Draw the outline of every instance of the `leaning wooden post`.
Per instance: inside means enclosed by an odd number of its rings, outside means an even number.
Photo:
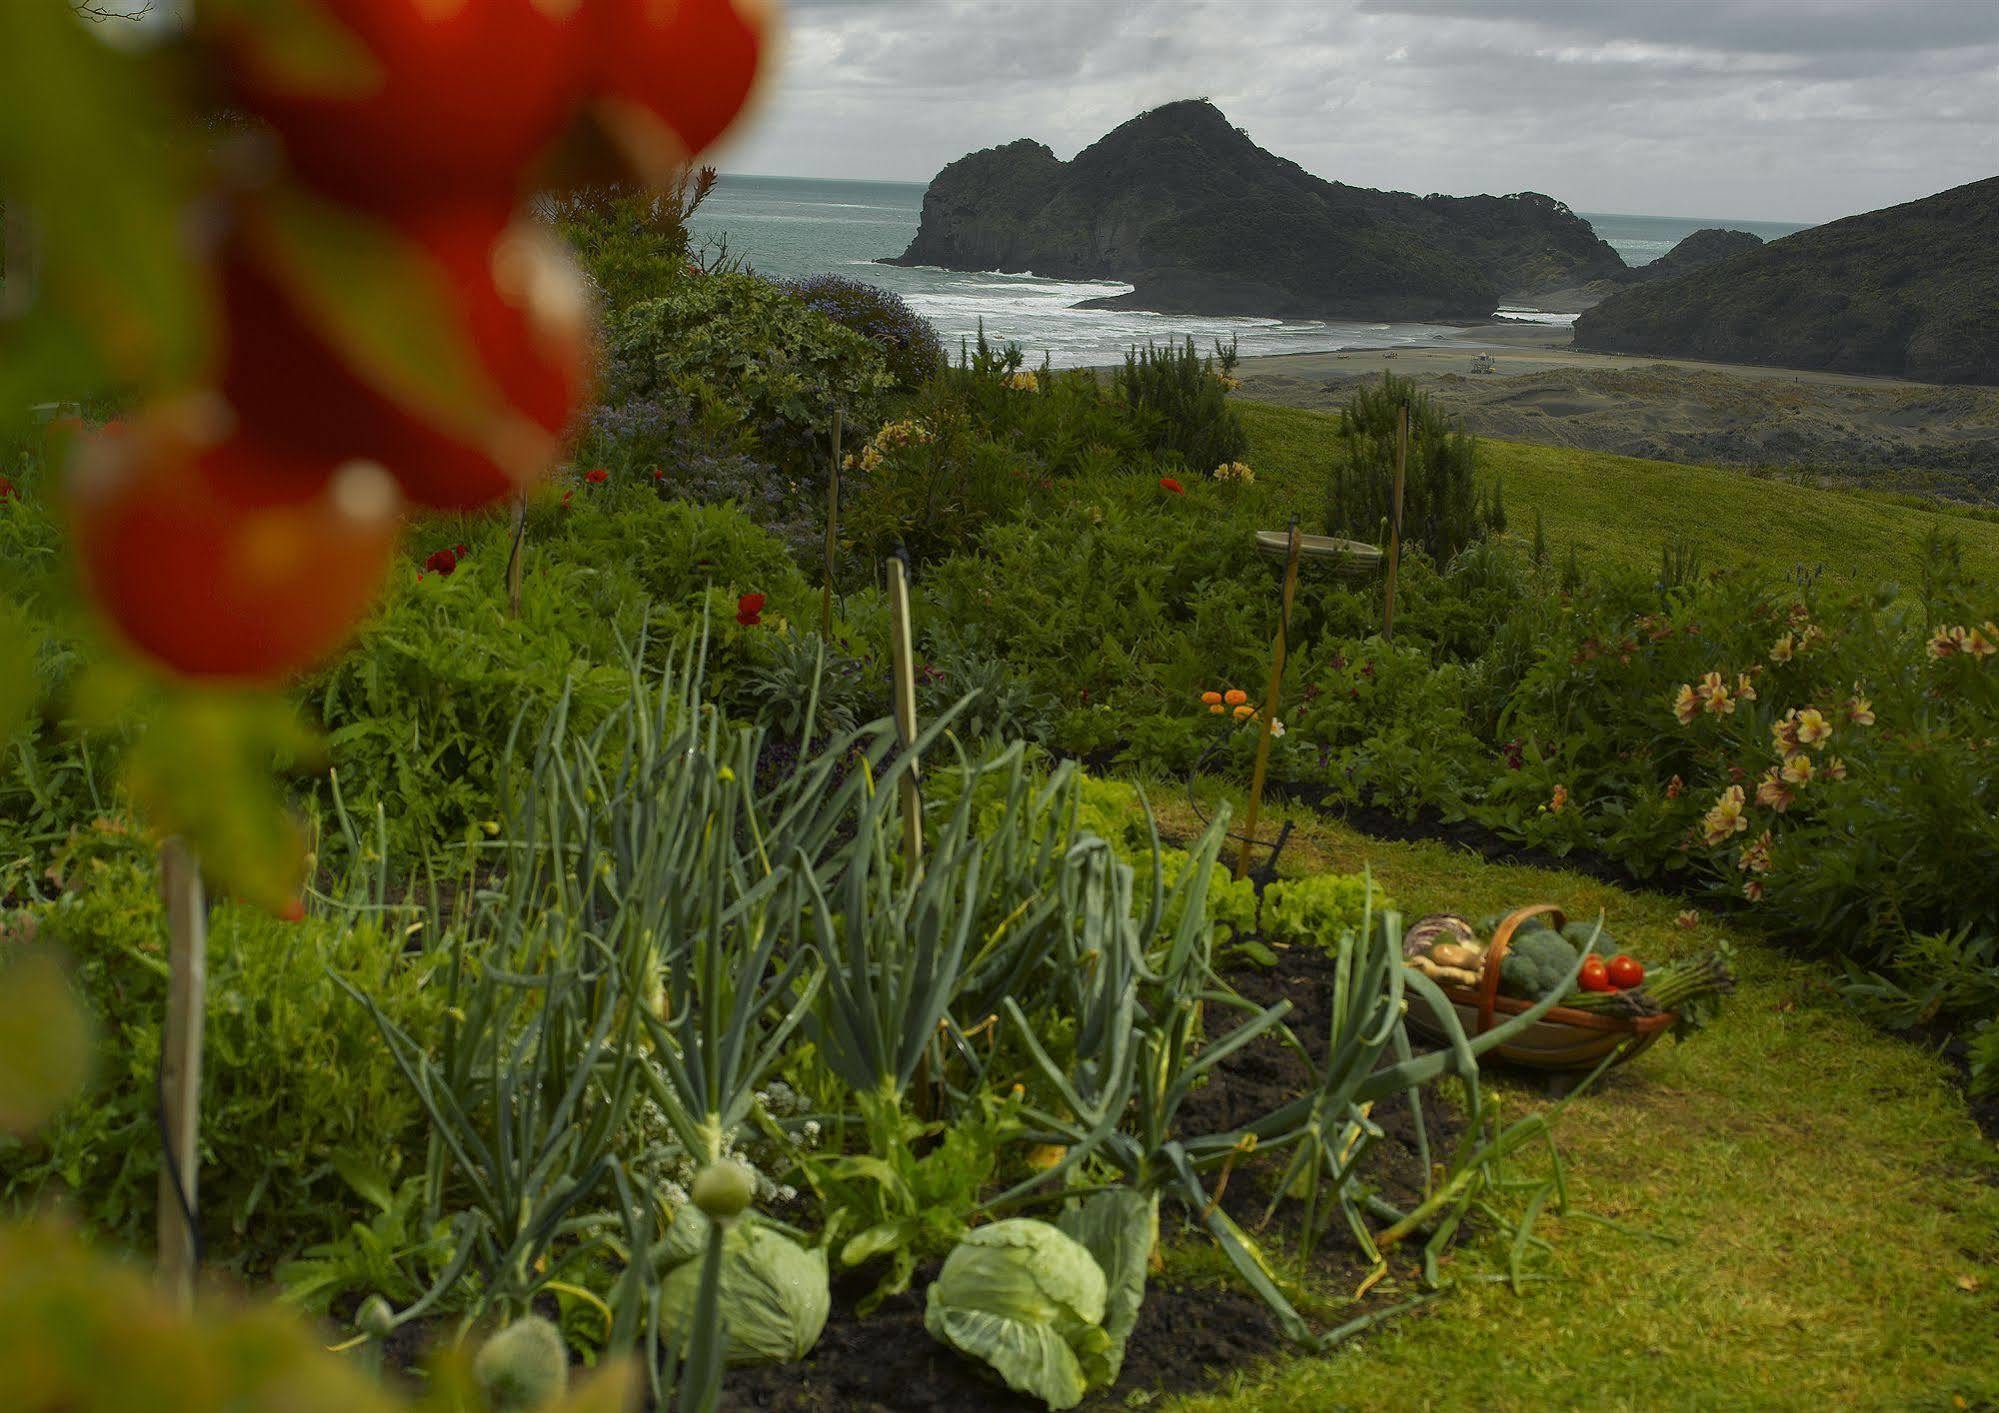
[[[1247,875],[1259,820],[1261,799],[1266,781],[1268,762],[1279,706],[1281,687],[1287,652],[1288,624],[1294,601],[1302,543],[1295,517],[1289,527],[1287,558],[1279,623],[1274,643],[1272,663],[1244,823],[1243,838],[1237,853],[1233,876],[1238,882]]]
[[[509,618],[518,619],[521,611],[521,602],[527,493],[523,490],[515,496],[511,514],[511,542],[506,574]]]
[[[165,1149],[158,1187],[157,1234],[160,1285],[167,1297],[183,1310],[191,1308],[197,1255],[195,1222],[198,1218],[198,1132],[205,989],[205,914],[203,889],[196,857],[184,842],[173,837],[161,849],[161,882],[169,928],[169,1001],[162,1041],[160,1105]]]
[[[904,842],[907,867],[913,872],[919,864],[922,850],[921,804],[917,775],[918,763],[914,753],[917,734],[913,659],[906,566],[899,553],[887,561],[893,647],[893,675],[894,713],[901,746],[909,760],[901,781]]]
[[[843,415],[837,406],[833,414],[832,437],[832,459],[828,488],[827,519],[824,550],[824,583],[822,595],[822,637],[830,643],[833,631],[833,594],[837,549],[837,528],[842,452]]]
[[[1386,570],[1386,588],[1383,639],[1392,642],[1402,523],[1406,467],[1409,445],[1408,408],[1406,401],[1398,409],[1398,424],[1393,486],[1390,537]]]

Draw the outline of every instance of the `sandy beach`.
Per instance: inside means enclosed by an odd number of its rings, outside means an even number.
[[[1932,385],[1879,377],[1583,352],[1570,347],[1564,326],[1498,323],[1468,327],[1450,341],[1425,346],[1243,358],[1237,370],[1244,398],[1296,407],[1334,409],[1345,403],[1354,382],[1390,371],[1411,378],[1475,433],[1508,440],[1576,447],[1665,460],[1801,468],[1833,474],[1916,472],[1969,499],[1999,499],[1999,389]],[[1473,372],[1474,357],[1489,354],[1494,371]]]

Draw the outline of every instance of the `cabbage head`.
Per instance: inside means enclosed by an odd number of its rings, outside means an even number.
[[[780,1363],[804,1357],[818,1341],[830,1312],[828,1264],[823,1248],[808,1250],[751,1216],[733,1222],[724,1237],[720,1273],[720,1312],[726,1336],[725,1361],[732,1366]],[[677,1215],[662,1246],[664,1258],[672,1263],[660,1286],[660,1324],[663,1335],[675,1337],[690,1324],[698,1296],[709,1219],[690,1204]]]
[[[1103,1327],[1108,1288],[1102,1268],[1082,1244],[1048,1223],[1016,1217],[972,1230],[953,1250],[928,1292],[925,1325],[931,1336],[989,1364],[1014,1390],[1041,1399],[1052,1410],[1076,1407],[1088,1390],[1110,1383],[1113,1376],[1106,1359],[1112,1342]]]

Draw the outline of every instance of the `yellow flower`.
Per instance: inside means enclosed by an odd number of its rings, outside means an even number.
[[[1254,483],[1254,473],[1248,465],[1239,461],[1234,461],[1217,466],[1212,473],[1214,480],[1243,485]]]
[[[1793,634],[1787,631],[1772,645],[1769,655],[1772,661],[1781,664],[1791,662],[1795,649],[1795,639]]]
[[[1227,704],[1232,706],[1244,703],[1247,699],[1247,693],[1240,689],[1230,689],[1225,694],[1223,699]]]
[[[1798,731],[1798,711],[1794,708],[1786,712],[1784,717],[1773,722],[1770,729],[1774,748],[1779,755],[1787,756],[1796,750],[1801,743]]]
[[[1675,923],[1682,930],[1691,930],[1698,926],[1701,917],[1697,910],[1688,909],[1682,911],[1676,916]]]
[[[1026,1166],[1035,1171],[1047,1171],[1059,1165],[1067,1155],[1067,1146],[1051,1144],[1037,1144],[1030,1148],[1025,1157]]]
[[[1805,627],[1798,641],[1798,649],[1800,653],[1808,652],[1827,637],[1824,631],[1818,624],[1810,624]]]
[[[1751,676],[1747,673],[1739,673],[1736,694],[1739,701],[1755,701],[1757,696]]]
[[[1955,655],[1964,649],[1966,638],[1966,630],[1961,626],[1941,628],[1933,635],[1928,644],[1928,655],[1933,660],[1939,660]]]
[[[1784,782],[1781,769],[1773,766],[1768,769],[1760,779],[1756,797],[1757,803],[1772,808],[1780,813],[1785,812],[1796,797],[1795,792]]]
[[[1980,627],[1969,630],[1962,641],[1962,649],[1967,655],[1981,659],[1990,657],[1999,652],[1999,626],[1989,621]]]
[[[1856,695],[1847,703],[1846,710],[1848,719],[1853,725],[1868,726],[1875,724],[1876,718],[1871,706],[1871,701],[1865,696]]]
[[[1674,700],[1673,707],[1676,718],[1682,725],[1691,723],[1698,710],[1698,704],[1694,689],[1691,685],[1682,684]]]
[[[1790,756],[1785,762],[1782,768],[1781,777],[1786,784],[1802,788],[1810,782],[1814,774],[1813,764],[1809,756],[1801,753]]]
[[[1743,885],[1743,896],[1752,903],[1758,903],[1762,901],[1765,895],[1765,886],[1759,879],[1751,879]]]
[[[1831,725],[1816,708],[1807,708],[1798,714],[1796,722],[1796,734],[1799,742],[1815,750],[1821,749],[1832,733]]]
[[[1703,710],[1710,714],[1732,714],[1735,709],[1735,704],[1719,672],[1708,672],[1703,678],[1699,689]]]
[[[1732,785],[1725,790],[1703,819],[1705,842],[1711,845],[1720,844],[1733,835],[1747,830],[1748,822],[1743,813],[1745,801],[1743,789],[1738,785]]]
[[[1771,831],[1765,829],[1758,839],[1743,848],[1738,859],[1738,868],[1742,871],[1754,874],[1767,873],[1771,866],[1771,853],[1773,838]]]
[[[1034,371],[1017,371],[1009,376],[1006,380],[1006,385],[1009,389],[1033,392],[1037,390],[1039,385],[1038,376]]]
[[[1843,760],[1839,757],[1828,757],[1821,768],[1821,773],[1827,778],[1833,780],[1843,780],[1847,778],[1847,768]]]

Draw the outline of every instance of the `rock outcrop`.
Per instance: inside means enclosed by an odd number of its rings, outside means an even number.
[[[1141,114],[1064,163],[1044,145],[1025,140],[972,154],[944,167],[927,190],[918,235],[894,263],[968,270],[1030,271],[1054,278],[1124,280],[1134,292],[1091,304],[1193,314],[1414,320],[1482,319],[1494,310],[1501,292],[1572,286],[1622,273],[1623,261],[1568,207],[1544,195],[1423,197],[1330,183],[1262,149],[1205,100],[1185,100]]]
[[[1897,376],[1940,383],[1999,383],[1999,176],[1906,204],[1818,226],[1675,276],[1623,289],[1582,315],[1575,325],[1574,344],[1585,349]]]
[[[1764,242],[1753,233],[1723,228],[1705,228],[1694,232],[1675,244],[1667,253],[1651,263],[1631,268],[1617,278],[1625,283],[1646,283],[1683,274],[1706,265],[1760,248]]]

